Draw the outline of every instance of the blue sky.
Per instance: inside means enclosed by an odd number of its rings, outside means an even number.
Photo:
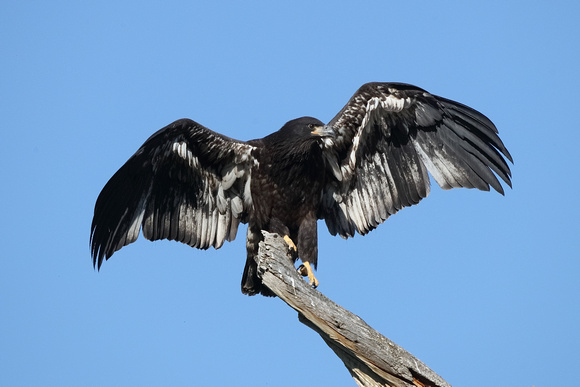
[[[174,242],[140,240],[116,253],[97,273],[91,266],[88,243],[94,203],[104,184],[152,133],[178,118],[189,117],[216,131],[241,140],[263,137],[294,117],[310,115],[329,122],[361,84],[370,81],[404,81],[478,109],[493,120],[513,157],[513,188],[505,194],[433,188],[430,198],[397,214],[367,236],[346,240],[329,236],[323,223],[319,223],[319,290],[422,360],[455,386],[551,386],[575,379],[580,356],[579,206],[575,197],[580,187],[577,106],[580,31],[578,2],[489,1],[473,3],[453,1],[281,2],[125,2],[19,1],[0,4],[0,154],[1,258],[0,283],[0,385],[20,386],[47,385],[72,386],[86,385],[137,386],[235,385],[239,386],[354,385],[346,369],[318,335],[297,321],[297,314],[278,299],[243,296],[238,289],[246,255],[243,236],[219,250],[199,251]]]

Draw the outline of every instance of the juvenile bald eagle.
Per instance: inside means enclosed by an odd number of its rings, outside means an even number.
[[[304,117],[289,121],[279,130],[263,138],[245,142],[232,139],[212,131],[189,119],[178,120],[153,134],[105,185],[96,202],[90,240],[93,263],[98,267],[116,251],[136,240],[141,229],[145,238],[151,240],[165,239],[178,241],[200,249],[218,248],[235,238],[239,223],[247,223],[247,258],[242,280],[242,293],[273,295],[258,279],[255,259],[263,230],[282,235],[303,263],[302,272],[315,287],[318,283],[311,269],[317,265],[317,219],[324,219],[331,234],[349,238],[357,232],[364,235],[401,209],[416,204],[428,195],[430,187],[428,171],[443,189],[462,187],[489,191],[490,186],[503,195],[503,189],[496,175],[511,187],[511,172],[503,156],[513,162],[493,123],[482,114],[462,104],[433,95],[415,86],[399,83],[369,83],[362,86],[335,117],[326,125],[314,118]]]

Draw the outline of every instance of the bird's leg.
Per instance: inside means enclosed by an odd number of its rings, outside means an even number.
[[[296,246],[292,240],[288,235],[286,235],[283,237],[286,242],[289,246],[289,249],[295,251],[295,252],[297,251],[297,247]]]
[[[314,275],[312,268],[309,262],[303,262],[303,264],[299,266],[298,271],[303,277],[308,277],[310,285],[315,288],[319,285],[319,282]],[[284,235],[284,240],[288,245],[290,250],[297,251],[297,247],[292,240],[288,235]]]
[[[303,276],[309,278],[309,284],[314,288],[316,288],[319,284],[319,282],[314,275],[313,271],[309,262],[305,261],[298,269],[299,273]]]

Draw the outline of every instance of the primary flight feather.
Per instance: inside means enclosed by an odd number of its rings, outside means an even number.
[[[505,158],[513,162],[493,123],[482,114],[464,105],[429,93],[415,86],[399,83],[369,83],[362,86],[335,117],[326,125],[314,118],[304,117],[289,121],[279,130],[261,139],[238,141],[212,131],[189,119],[178,120],[153,134],[105,185],[96,202],[90,240],[93,263],[98,267],[116,251],[136,240],[140,232],[149,240],[167,239],[181,242],[200,249],[218,248],[235,238],[239,223],[247,223],[247,258],[242,280],[242,293],[273,295],[259,280],[255,258],[264,230],[282,235],[304,264],[303,272],[315,287],[318,283],[312,272],[317,263],[317,219],[324,219],[330,232],[348,238],[357,232],[364,235],[402,208],[416,204],[429,194],[429,172],[443,189],[462,187],[487,190],[491,187],[503,195],[503,189],[498,177],[511,187],[511,173]]]

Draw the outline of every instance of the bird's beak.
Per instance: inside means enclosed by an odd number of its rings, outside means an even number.
[[[330,137],[334,138],[336,135],[334,130],[331,126],[327,125],[323,125],[319,126],[316,126],[314,130],[311,133],[318,136],[323,137]]]

